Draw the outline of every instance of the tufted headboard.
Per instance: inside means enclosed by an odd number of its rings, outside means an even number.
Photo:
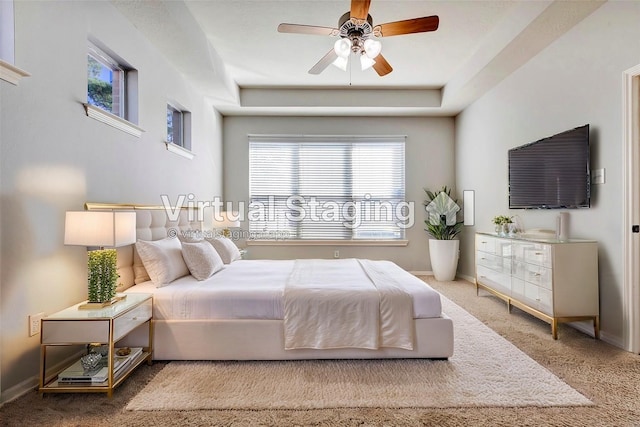
[[[175,236],[181,232],[191,230],[203,230],[203,224],[196,208],[180,207],[177,221],[171,221],[163,206],[145,205],[93,203],[88,202],[84,205],[86,210],[97,210],[110,211],[115,210],[136,212],[136,238],[140,240],[158,240],[170,236]],[[119,277],[117,292],[121,292],[134,285],[135,276],[134,265],[134,244],[117,248],[117,265]]]

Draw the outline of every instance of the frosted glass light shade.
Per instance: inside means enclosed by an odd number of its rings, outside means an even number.
[[[108,247],[118,247],[135,243],[136,239],[136,216],[135,212],[91,211],[68,211],[65,217],[65,228],[64,245],[70,245]]]
[[[360,58],[361,66],[361,70],[366,70],[370,68],[375,64],[375,60],[371,58],[366,55],[361,55]]]
[[[346,38],[342,38],[338,40],[337,40],[334,45],[334,50],[335,52],[339,57],[346,58],[348,57],[351,51],[352,43],[350,39]]]
[[[381,50],[382,46],[380,41],[372,39],[366,39],[364,42],[364,50],[367,56],[372,59],[378,56],[381,52]]]
[[[347,71],[348,57],[343,57],[337,56],[339,57],[335,59],[332,64],[337,67],[344,71]]]

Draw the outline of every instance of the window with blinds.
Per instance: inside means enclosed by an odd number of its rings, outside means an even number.
[[[364,137],[316,136],[279,136],[249,135],[250,164],[250,192],[249,225],[251,235],[258,239],[282,238],[308,240],[379,240],[404,239],[404,228],[398,214],[405,200],[405,136],[368,136]]]

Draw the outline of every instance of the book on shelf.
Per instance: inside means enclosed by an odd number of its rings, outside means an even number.
[[[130,354],[120,356],[118,353],[119,348],[116,348],[115,351],[116,353],[114,357],[114,375],[117,374],[132,363],[141,353],[142,355],[143,348],[139,347],[130,347]]]
[[[99,367],[90,371],[85,371],[80,360],[79,360],[63,371],[58,376],[58,383],[98,383],[105,382],[108,378],[108,367]]]
[[[95,369],[91,371],[85,371],[79,358],[73,365],[62,371],[58,376],[58,382],[66,384],[79,383],[102,383],[108,381],[108,366],[107,368],[108,359],[105,357],[101,364]],[[115,349],[113,372],[115,376],[122,371],[141,355],[143,350],[141,347],[132,347],[129,354],[121,356],[117,354],[119,348]]]

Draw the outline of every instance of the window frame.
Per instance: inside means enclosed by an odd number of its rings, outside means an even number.
[[[343,191],[324,197],[318,194],[318,199],[325,198],[339,200],[346,199],[345,203],[364,203],[363,195],[354,194],[354,187],[357,182],[357,167],[353,160],[356,152],[364,146],[371,145],[389,143],[388,148],[397,151],[395,155],[400,155],[399,164],[394,165],[394,174],[400,173],[401,189],[401,200],[397,200],[381,198],[397,205],[406,203],[406,135],[371,135],[363,136],[323,135],[319,136],[307,135],[248,135],[249,141],[249,199],[250,203],[258,200],[261,195],[256,193],[252,187],[252,143],[296,144],[298,149],[303,146],[315,143],[329,150],[331,143],[348,150],[335,162],[346,161],[348,165],[348,173],[343,175],[343,180],[339,179],[338,188],[348,189],[347,193],[340,195]],[[249,217],[249,229],[250,237],[246,243],[250,245],[276,244],[281,245],[366,245],[389,246],[405,246],[409,243],[406,239],[406,227],[396,225],[394,233],[401,233],[396,237],[357,237],[357,228],[347,226],[342,218],[338,221],[345,227],[334,236],[330,235],[331,231],[324,237],[319,237],[324,234],[325,230],[320,231],[317,238],[312,237],[315,232],[311,231],[311,237],[304,238],[300,232],[301,224],[296,224],[287,232],[293,232],[294,237],[283,238],[256,238],[253,234],[262,231],[252,227],[251,217]],[[302,181],[297,173],[290,186],[292,195],[297,197]],[[298,169],[301,161],[299,154],[289,159],[295,163],[288,166],[289,170]],[[276,227],[275,233],[286,230]],[[338,236],[346,231],[345,237]],[[388,226],[393,219],[386,221]],[[397,144],[401,144],[401,149],[398,148]],[[376,234],[375,230],[368,233]],[[357,148],[359,143],[363,144]],[[383,232],[390,230],[379,230]]]
[[[138,121],[138,71],[121,58],[92,40],[88,40],[87,48],[86,63],[87,79],[86,77],[87,102],[82,102],[87,116],[127,133],[138,138],[141,136],[144,130],[137,125]],[[116,67],[120,75],[120,83],[118,87],[120,94],[118,101],[119,115],[105,109],[99,106],[89,103],[89,79],[88,75],[89,63],[89,55],[101,65],[109,68]]]
[[[15,66],[15,12],[13,0],[2,0],[0,3],[0,79],[17,86],[23,77],[30,77],[30,73]]]
[[[123,119],[127,120],[126,104],[128,99],[127,76],[127,71],[125,67],[121,65],[116,60],[94,44],[90,42],[88,43],[87,61],[91,57],[102,66],[109,69],[113,73],[113,77],[112,81],[117,81],[117,85],[115,91],[113,88],[114,83],[112,82],[112,108],[110,111],[89,101],[88,81],[87,84],[87,102],[88,104],[101,109]],[[114,111],[113,104],[117,96],[117,111]],[[89,61],[86,66],[89,68]]]
[[[191,159],[195,156],[192,151],[191,126],[191,112],[180,104],[174,101],[167,101],[166,105],[167,109],[167,118],[166,137],[165,142],[167,150],[186,158]],[[170,137],[169,126],[169,113],[171,110],[172,122],[172,128],[175,115],[179,117],[178,123],[180,129],[178,141],[175,141],[175,136]]]

